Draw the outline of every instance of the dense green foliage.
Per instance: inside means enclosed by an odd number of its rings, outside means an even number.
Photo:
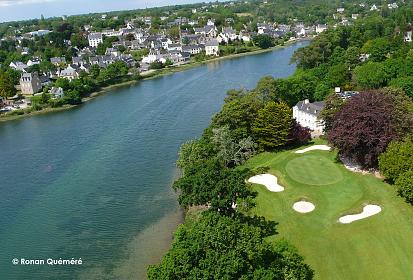
[[[259,110],[256,118],[253,124],[252,131],[255,139],[257,139],[257,143],[264,149],[274,149],[287,144],[289,135],[292,127],[292,112],[288,105],[284,103],[276,103],[272,101],[265,105],[265,107]]]
[[[391,142],[384,153],[380,155],[379,160],[379,168],[383,175],[391,182],[395,182],[401,174],[413,169],[413,135],[409,135],[400,141],[395,141]]]
[[[219,160],[211,159],[198,164],[192,165],[185,169],[185,176],[177,180],[173,185],[174,189],[180,191],[179,200],[180,205],[186,208],[190,206],[203,205],[209,205],[212,209],[216,209],[222,213],[227,213],[235,211],[232,207],[239,199],[245,199],[254,195],[247,187],[245,182],[246,174],[248,174],[248,170],[240,171],[226,168]]]
[[[401,88],[405,93],[408,96],[413,100],[413,77],[411,76],[407,77],[403,77],[394,79],[390,81],[390,86],[397,88]]]
[[[322,33],[313,40],[310,45],[297,51],[294,55],[293,59],[303,71],[299,71],[291,78],[304,75],[310,82],[316,84],[308,96],[310,100],[321,100],[331,92],[333,88],[338,86],[348,90],[353,89],[357,90],[376,89],[390,85],[402,88],[411,98],[411,77],[413,73],[413,57],[412,44],[403,41],[404,33],[409,27],[408,23],[413,21],[413,11],[411,6],[407,6],[388,13],[372,13],[348,26],[339,26],[335,29],[330,29]]]
[[[257,146],[252,139],[252,137],[248,137],[237,141],[231,136],[231,132],[228,126],[213,129],[212,143],[214,147],[217,152],[217,158],[223,162],[225,166],[229,167],[232,166],[236,166],[242,164],[255,153],[256,147]]]
[[[253,121],[257,115],[259,110],[262,106],[262,102],[254,95],[244,91],[232,91],[226,101],[221,111],[214,117],[212,122],[214,127],[228,126],[232,134],[235,139],[240,139],[245,138],[252,135],[252,125]]]
[[[264,238],[275,233],[275,222],[266,222],[258,217],[251,218],[239,215],[234,217],[226,217],[208,210],[196,223],[188,223],[181,226],[176,233],[172,248],[165,256],[160,264],[152,266],[148,269],[148,277],[155,280],[170,279],[251,279],[298,279],[303,280],[312,279],[313,271],[304,263],[302,258],[288,244],[282,243],[274,245],[265,241]]]
[[[331,130],[334,121],[336,117],[336,115],[341,109],[344,103],[344,100],[338,95],[334,93],[329,95],[328,95],[326,99],[325,100],[325,106],[323,110],[321,111],[320,115],[321,117],[324,121],[324,132],[327,133]]]
[[[12,78],[9,73],[0,71],[0,97],[6,98],[9,97],[13,96],[16,92]]]
[[[405,201],[413,205],[413,170],[411,170],[403,173],[398,177],[395,183],[396,188],[397,186],[398,194],[405,199]]]
[[[271,47],[274,46],[272,39],[270,36],[263,34],[259,34],[253,38],[254,43],[258,46],[263,49],[266,49]]]
[[[387,149],[379,158],[379,168],[382,173],[390,183],[394,183],[399,195],[405,199],[409,203],[413,204],[413,134],[406,136],[403,140],[391,142]]]

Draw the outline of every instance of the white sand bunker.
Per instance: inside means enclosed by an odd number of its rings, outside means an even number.
[[[304,149],[295,151],[295,153],[301,154],[309,151],[316,150],[322,150],[327,151],[331,150],[331,147],[330,147],[326,145],[315,145],[308,147]]]
[[[371,204],[363,207],[363,211],[361,213],[357,214],[347,215],[339,218],[339,222],[345,224],[351,223],[357,220],[359,220],[378,214],[380,211],[381,213],[381,207],[377,205],[371,205]]]
[[[278,184],[278,182],[277,177],[271,174],[260,174],[262,175],[257,175],[252,177],[248,179],[248,182],[258,184],[264,185],[269,191],[274,192],[280,192],[284,191],[284,187]]]
[[[293,208],[296,212],[303,213],[307,213],[311,212],[315,209],[315,205],[313,203],[305,201],[299,201],[293,204]]]

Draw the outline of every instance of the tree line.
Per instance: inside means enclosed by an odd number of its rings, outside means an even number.
[[[248,211],[253,207],[256,194],[246,180],[262,170],[251,170],[238,167],[258,152],[277,150],[309,141],[311,132],[293,121],[291,108],[285,103],[269,95],[259,85],[251,91],[241,90],[230,90],[221,111],[214,117],[211,124],[199,139],[192,140],[182,145],[177,163],[182,172],[182,176],[172,186],[179,194],[178,203],[185,209],[199,207],[207,209],[197,219],[186,221],[177,231],[172,247],[160,264],[148,268],[148,279],[312,279],[313,272],[293,246],[285,242],[273,244],[265,241],[265,237],[276,234],[275,222],[265,221],[263,217],[249,216]]]

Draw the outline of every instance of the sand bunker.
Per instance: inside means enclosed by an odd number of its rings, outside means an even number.
[[[295,151],[295,153],[301,154],[309,151],[316,150],[322,150],[327,151],[331,150],[331,147],[330,147],[326,145],[313,145],[313,146],[300,150]]]
[[[278,183],[277,177],[271,174],[260,174],[262,175],[257,175],[252,177],[248,179],[248,182],[258,184],[264,185],[269,191],[274,192],[280,192],[284,191],[284,187],[278,184]]]
[[[339,218],[339,222],[345,224],[351,223],[357,220],[359,220],[378,214],[380,211],[381,213],[381,207],[377,205],[367,205],[363,207],[363,211],[361,213],[357,214],[347,215]]]
[[[299,201],[293,204],[293,208],[296,212],[303,213],[307,213],[311,212],[315,209],[315,205],[313,203],[305,201]]]

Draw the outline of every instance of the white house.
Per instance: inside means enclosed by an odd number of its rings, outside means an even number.
[[[179,44],[172,43],[167,45],[167,50],[170,51],[182,51],[182,45],[178,43]]]
[[[168,49],[168,45],[172,44],[173,43],[170,38],[162,38],[161,40],[160,38],[161,45],[163,49]]]
[[[267,30],[274,30],[274,27],[271,25],[264,23],[257,23],[257,31],[258,29],[257,33],[260,34],[268,33],[267,32]]]
[[[215,26],[215,20],[213,19],[208,19],[207,24],[209,26]]]
[[[412,31],[408,31],[405,33],[404,40],[406,42],[410,42],[408,43],[412,42]]]
[[[228,39],[223,33],[219,33],[221,34],[218,34],[217,38],[216,38],[219,43],[228,43],[229,40]]]
[[[48,34],[52,32],[53,31],[47,30],[36,30],[38,31],[34,31],[27,33],[29,34],[33,37],[38,36],[40,37],[41,36],[47,35]]]
[[[52,98],[59,99],[64,97],[64,90],[60,87],[52,87],[49,91],[49,93],[54,97]]]
[[[239,36],[240,39],[245,42],[250,42],[251,40],[251,36],[249,32],[245,31],[242,31],[241,29]]]
[[[327,25],[323,24],[318,24],[316,27],[316,33],[318,34],[324,32],[326,29],[327,31]]]
[[[213,40],[210,40],[205,43],[205,47],[206,55],[217,56],[219,56],[219,44],[217,40],[215,39],[211,39]]]
[[[31,66],[40,64],[41,61],[40,58],[36,57],[34,57],[28,61],[27,64],[28,67],[32,67]]]
[[[19,61],[13,61],[9,64],[9,68],[10,67],[18,71],[24,72],[28,72],[26,70],[28,67],[29,66],[24,63]]]
[[[107,30],[103,30],[101,34],[106,36],[108,37],[112,37],[121,36],[123,32],[122,32],[121,28],[120,30],[109,29]]]
[[[214,38],[217,36],[217,32],[218,32],[216,27],[214,26],[216,25],[207,25],[201,28],[194,28],[194,33],[198,35],[204,35],[207,37]]]
[[[293,108],[293,117],[301,126],[306,127],[312,130],[314,135],[315,134],[319,135],[323,133],[324,127],[324,123],[319,117],[320,112],[324,108],[325,104],[324,102],[318,102],[310,103],[308,99],[298,102]]]
[[[50,61],[53,65],[58,66],[62,64],[66,64],[66,58],[64,57],[53,57],[49,59],[51,60]]]
[[[139,30],[135,30],[134,34],[133,32],[135,38],[139,43],[143,43],[146,39],[148,37],[145,32],[141,29],[137,29]]]
[[[159,61],[165,64],[166,60],[162,54],[157,50],[151,49],[148,55],[142,58],[142,63],[146,64],[150,64],[156,61]]]
[[[233,41],[240,38],[239,37],[238,35],[237,35],[235,30],[230,27],[223,27],[222,31],[219,35],[218,33],[217,39],[219,43],[223,43],[221,42],[228,43],[229,41]]]
[[[237,39],[238,39],[238,35],[237,35],[235,30],[231,27],[223,27],[222,32],[225,36],[226,37],[230,40],[233,41]]]
[[[295,30],[296,36],[300,37],[301,36],[305,36],[306,34],[306,30],[304,24],[298,24],[295,26]]]
[[[73,68],[70,64],[68,67],[64,69],[59,71],[58,73],[58,77],[60,78],[64,78],[70,80],[70,81],[78,78],[79,77],[79,73],[77,72],[75,68]]]
[[[393,3],[388,4],[388,8],[391,9],[397,9],[398,8],[398,4],[395,2]]]
[[[373,4],[370,9],[370,11],[377,11],[378,9],[376,5],[374,4]]]
[[[186,52],[191,54],[193,55],[201,53],[205,48],[203,45],[188,45],[186,46],[182,46],[182,52]]]
[[[92,47],[96,47],[101,43],[103,42],[103,38],[102,33],[92,33],[88,35],[89,46]]]

